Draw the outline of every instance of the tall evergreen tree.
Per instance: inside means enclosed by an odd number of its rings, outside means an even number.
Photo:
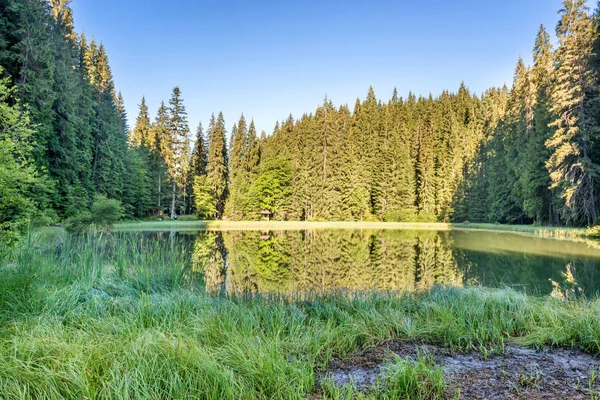
[[[595,184],[598,177],[597,169],[593,164],[590,156],[592,144],[597,138],[597,128],[593,125],[591,115],[592,99],[589,94],[597,84],[594,72],[591,68],[593,49],[593,30],[592,20],[588,14],[585,0],[564,0],[564,8],[560,11],[561,19],[557,27],[557,35],[559,39],[559,45],[556,55],[555,83],[552,93],[552,111],[557,117],[552,124],[556,131],[546,145],[553,151],[547,164],[552,182],[552,188],[557,190],[564,202],[562,213],[565,219],[572,223],[586,223],[590,225],[595,224],[597,209],[597,196],[595,190]]]
[[[150,131],[151,161],[154,185],[153,196],[156,200],[156,206],[159,213],[164,211],[165,204],[168,188],[172,186],[169,181],[169,171],[167,159],[170,153],[170,143],[169,136],[170,120],[168,110],[164,102],[162,101]]]
[[[129,141],[133,146],[137,147],[141,147],[143,146],[149,149],[151,147],[150,138],[150,130],[151,126],[148,108],[146,104],[145,97],[143,97],[139,106],[139,113],[136,119],[136,123],[130,137]]]
[[[229,188],[229,196],[226,203],[225,213],[228,217],[239,220],[244,218],[243,207],[243,203],[249,187],[249,183],[245,181],[244,170],[244,164],[248,149],[248,130],[245,118],[243,114],[232,130],[231,143],[230,142],[231,149],[229,157],[229,177],[230,181]]]
[[[177,213],[176,204],[178,186],[183,189],[186,187],[186,177],[185,170],[189,162],[189,126],[187,120],[187,113],[183,101],[179,87],[175,87],[169,102],[169,122],[168,129],[164,138],[163,151],[163,155],[169,170],[169,173],[171,178],[172,192],[170,212],[171,218],[177,218]]]
[[[553,195],[550,189],[551,181],[544,163],[550,158],[550,153],[544,143],[552,136],[549,125],[552,121],[550,92],[552,83],[554,57],[550,37],[545,28],[541,25],[536,40],[533,55],[534,65],[531,71],[531,83],[535,89],[534,122],[528,137],[528,142],[525,149],[525,162],[522,178],[523,182],[524,210],[529,216],[539,223],[556,223],[553,200]]]
[[[196,138],[191,160],[192,170],[193,175],[196,176],[206,175],[207,171],[208,153],[204,136],[202,123],[200,122],[197,129],[196,134]]]
[[[208,152],[207,177],[216,211],[216,217],[219,218],[224,214],[225,205],[228,195],[228,155],[227,153],[225,121],[222,113],[220,112],[216,121],[213,113],[209,126],[208,135],[209,143]]]

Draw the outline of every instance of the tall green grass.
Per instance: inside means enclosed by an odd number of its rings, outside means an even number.
[[[188,250],[171,241],[93,232],[84,237],[61,237],[48,241],[33,237],[3,261],[0,268],[0,397],[6,399],[189,399],[304,399],[317,391],[317,371],[325,369],[333,356],[343,356],[385,339],[427,342],[465,351],[501,352],[508,341],[534,346],[562,346],[578,348],[596,355],[600,353],[600,300],[585,299],[568,302],[550,298],[532,297],[510,290],[436,288],[424,293],[357,293],[311,294],[299,296],[213,297],[204,294],[202,275],[191,267]],[[414,389],[414,380],[429,380],[431,393],[438,393],[441,383],[436,367],[425,368],[396,361],[392,380],[380,381],[379,393],[407,393]],[[348,399],[365,395],[353,392]]]

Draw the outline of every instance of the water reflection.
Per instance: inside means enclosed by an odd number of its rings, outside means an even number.
[[[600,288],[600,250],[578,243],[533,238],[503,233],[469,232],[321,230],[317,231],[287,231],[269,232],[247,231],[201,232],[194,234],[178,234],[168,240],[186,241],[193,250],[193,272],[203,274],[207,292],[217,294],[282,292],[287,293],[342,290],[361,291],[365,290],[408,291],[429,289],[434,285],[503,287],[510,286],[536,294],[552,294],[558,297],[581,295],[594,296]]]

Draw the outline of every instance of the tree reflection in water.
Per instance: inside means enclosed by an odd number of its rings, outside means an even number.
[[[248,231],[202,232],[196,235],[193,253],[193,270],[203,273],[207,292],[214,294],[289,293],[324,292],[341,290],[356,291],[418,291],[430,289],[434,285],[462,286],[467,285],[498,287],[510,286],[538,294],[594,295],[600,283],[599,265],[600,251],[587,248],[584,244],[565,243],[504,234],[492,235],[482,232],[478,233],[421,231],[367,230],[307,230],[270,232]]]

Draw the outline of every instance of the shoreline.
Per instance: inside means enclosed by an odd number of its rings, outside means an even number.
[[[142,221],[126,222],[115,224],[112,229],[120,232],[143,231],[179,231],[183,232],[198,231],[255,231],[270,230],[274,231],[307,230],[348,229],[359,230],[405,230],[428,231],[475,231],[508,233],[552,239],[569,240],[585,240],[590,238],[590,228],[548,227],[529,225],[510,225],[479,223],[416,223],[394,222],[349,222],[339,221],[323,222],[301,221],[223,221],[219,220],[195,221],[170,221]]]

